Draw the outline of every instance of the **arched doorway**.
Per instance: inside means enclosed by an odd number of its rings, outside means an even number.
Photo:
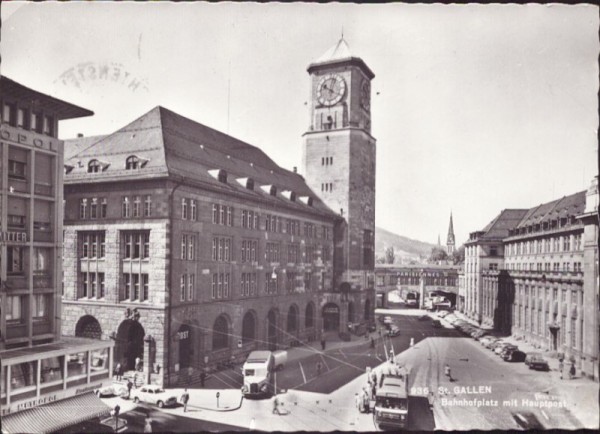
[[[179,364],[180,368],[190,367],[193,353],[192,338],[192,332],[190,326],[184,323],[179,329],[177,333],[177,337],[179,345]]]
[[[365,301],[364,314],[364,318],[366,322],[369,322],[371,319],[371,303],[370,299],[367,298]]]
[[[269,350],[273,351],[277,349],[277,314],[275,310],[271,309],[267,316],[267,338]]]
[[[139,357],[140,359],[143,358],[144,343],[143,340],[145,333],[144,328],[136,321],[129,319],[127,319],[120,324],[118,328],[115,351],[115,358],[117,362],[122,364],[125,370],[131,370],[135,369],[135,359]]]
[[[348,305],[348,322],[353,323],[355,322],[355,313],[354,304],[353,302],[349,302]]]
[[[242,344],[244,345],[255,341],[256,337],[256,316],[253,311],[249,311],[243,316],[242,327]]]
[[[213,324],[212,345],[212,349],[217,350],[227,348],[229,347],[229,324],[227,318],[223,315],[218,316]]]
[[[305,328],[309,328],[314,326],[314,303],[310,302],[306,305],[305,312]]]
[[[286,330],[290,335],[297,336],[298,328],[298,307],[294,304],[289,307],[287,318],[287,326]]]
[[[340,310],[337,304],[331,302],[326,304],[325,304],[322,310],[323,323],[323,327],[325,331],[335,331],[339,330],[340,314]]]
[[[85,315],[79,319],[76,325],[75,336],[88,338],[95,339],[101,339],[102,334],[102,330],[100,325],[96,318],[90,315]]]

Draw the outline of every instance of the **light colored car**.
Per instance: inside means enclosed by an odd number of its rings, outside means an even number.
[[[167,406],[173,406],[177,404],[177,397],[172,392],[167,392],[159,386],[153,385],[145,385],[137,389],[131,391],[131,396],[135,403],[143,402],[156,405],[160,408]]]
[[[390,317],[392,316],[385,316],[383,319],[383,323],[387,325],[391,325],[393,322],[392,318]]]
[[[495,355],[496,354],[500,356],[505,347],[512,346],[514,345],[508,342],[503,342],[499,344],[494,348]]]
[[[98,397],[115,396],[122,397],[126,397],[128,393],[128,390],[126,386],[122,384],[112,384],[99,388],[94,391]]]
[[[388,331],[388,336],[392,337],[400,335],[400,329],[399,327],[395,325],[391,325],[389,330]]]

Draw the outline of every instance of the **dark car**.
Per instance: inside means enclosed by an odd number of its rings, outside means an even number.
[[[436,319],[432,321],[432,326],[435,328],[441,328],[442,326],[441,321]]]
[[[501,349],[499,356],[504,359],[504,356],[508,353],[512,352],[513,351],[517,351],[518,349],[519,348],[515,345],[510,344],[506,346]]]
[[[509,362],[522,362],[526,359],[526,354],[523,352],[517,349],[518,350],[513,350],[505,351],[505,352],[502,356],[503,360]]]
[[[388,331],[388,336],[392,337],[400,335],[400,329],[399,327],[395,325],[391,325]]]
[[[529,369],[532,369],[548,371],[549,367],[548,363],[542,355],[538,354],[528,354],[526,358],[526,363],[529,367]]]

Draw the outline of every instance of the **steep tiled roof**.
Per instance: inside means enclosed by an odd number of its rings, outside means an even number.
[[[65,161],[69,159],[73,156],[81,152],[90,146],[94,144],[105,137],[107,135],[98,135],[96,136],[92,136],[80,137],[73,139],[68,139],[64,140],[65,144],[64,151],[64,157]]]
[[[308,186],[300,175],[281,168],[259,148],[184,117],[159,106],[114,133],[102,137],[89,146],[84,146],[85,138],[71,139],[65,143],[69,157],[64,163],[74,168],[65,177],[65,183],[114,181],[154,177],[175,176],[183,177],[224,191],[237,192],[248,196],[305,211],[334,214],[316,195]],[[125,170],[126,159],[133,154],[145,163],[142,169],[136,170]],[[87,173],[88,163],[95,159],[101,162],[104,170],[98,173]],[[221,183],[212,173],[221,170],[227,174],[227,183]],[[254,191],[236,180],[241,178],[251,178],[254,182]],[[277,193],[274,197],[259,187],[270,184],[277,188]],[[280,193],[286,190],[294,191],[296,198],[294,202]],[[308,206],[301,200],[304,195],[312,198],[312,206]],[[76,148],[80,151],[70,151]]]
[[[543,223],[549,221],[567,217],[575,216],[583,213],[585,208],[586,192],[582,191],[538,206],[530,209],[517,226],[518,228]]]
[[[508,237],[508,231],[516,227],[529,210],[523,209],[505,209],[481,231],[484,233],[478,238],[483,239],[493,239]]]

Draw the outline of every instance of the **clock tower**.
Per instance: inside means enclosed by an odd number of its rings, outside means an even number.
[[[310,78],[310,121],[308,130],[303,136],[303,159],[304,175],[307,183],[333,211],[338,212],[344,220],[335,231],[334,280],[332,291],[339,300],[341,331],[346,331],[346,323],[362,323],[372,321],[374,305],[375,171],[376,165],[376,140],[371,134],[371,84],[374,74],[362,59],[351,54],[347,43],[342,36],[338,42],[307,68]],[[332,309],[323,309],[324,315]]]

